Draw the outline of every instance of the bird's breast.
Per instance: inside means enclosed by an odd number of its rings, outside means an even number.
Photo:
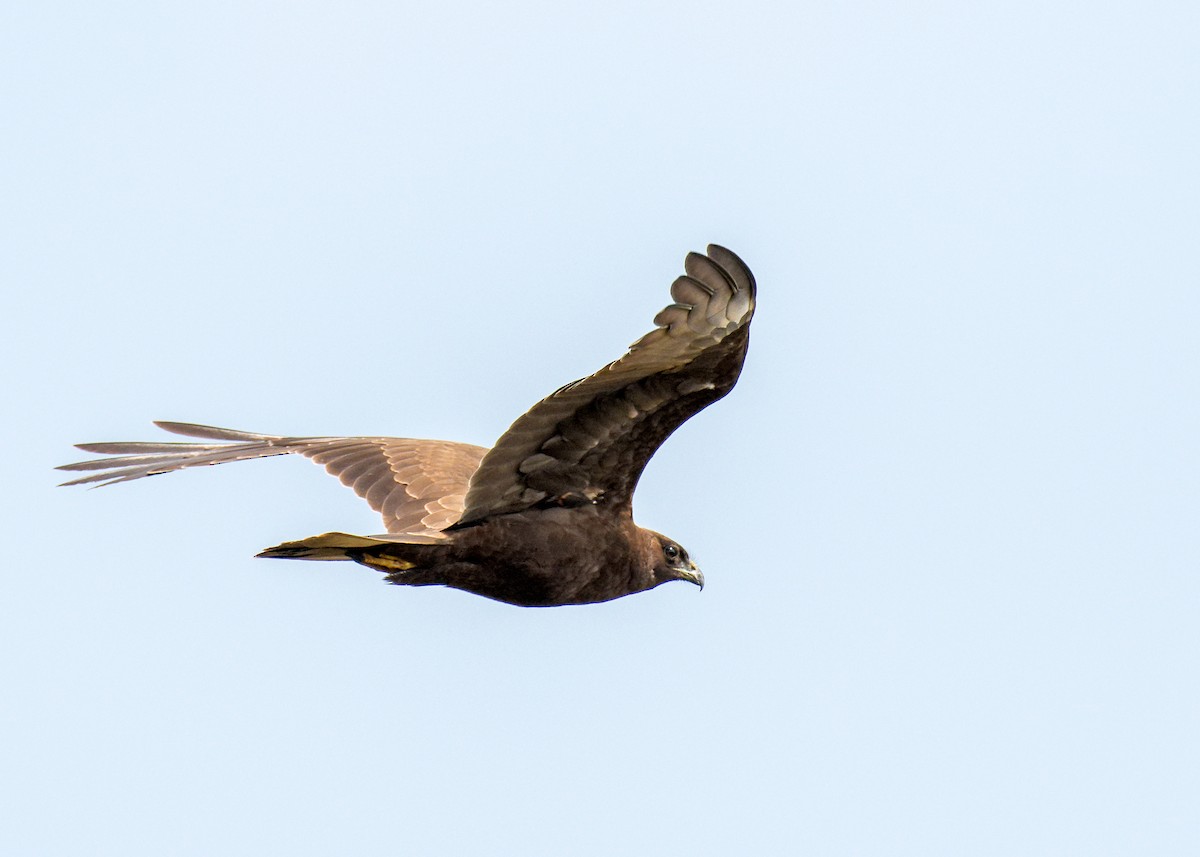
[[[451,580],[448,584],[502,600],[511,600],[506,593],[517,593],[521,599],[547,605],[585,603],[608,600],[647,588],[638,577],[633,527],[598,513],[594,506],[532,510],[500,516],[457,532],[454,539],[457,558],[477,571],[462,580]]]

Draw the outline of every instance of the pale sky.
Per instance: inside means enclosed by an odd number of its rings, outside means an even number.
[[[0,54],[7,133],[0,137],[6,314],[6,592],[0,603],[0,683],[5,689],[0,853],[27,855],[807,855],[1192,855],[1200,853],[1200,382],[1200,12],[1195,3],[427,4],[348,2],[131,3],[28,3],[1,13]],[[634,502],[638,522],[675,537],[700,561],[708,586],[671,585],[605,605],[527,611],[448,590],[392,588],[356,565],[254,560],[262,547],[331,530],[379,532],[369,508],[308,461],[273,458],[90,491],[53,488],[77,441],[161,439],[150,419],[192,421],[281,434],[434,436],[488,445],[536,399],[613,359],[650,328],[686,253],[713,241],[736,250],[756,272],[761,293],[745,372],[735,392],[681,429],[652,461]]]

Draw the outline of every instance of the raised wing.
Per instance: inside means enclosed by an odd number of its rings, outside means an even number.
[[[540,505],[573,505],[591,502],[627,511],[634,488],[648,460],[667,437],[688,418],[730,392],[740,373],[748,344],[749,325],[755,308],[755,281],[749,269],[732,251],[710,244],[706,257],[692,252],[685,260],[685,272],[671,285],[672,302],[653,319],[658,327],[632,345],[626,355],[590,376],[562,387],[521,416],[486,454],[470,481],[460,525]]]
[[[125,442],[79,444],[81,450],[113,456],[60,466],[61,471],[98,471],[62,484],[106,485],[198,466],[295,453],[317,462],[381,513],[388,533],[427,534],[440,531],[461,517],[468,481],[486,452],[485,448],[447,441],[376,437],[339,438],[335,437],[288,438],[185,423],[155,422],[159,427],[177,434],[223,442],[219,443],[159,443]]]

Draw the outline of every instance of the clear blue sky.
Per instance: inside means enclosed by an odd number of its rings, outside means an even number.
[[[4,688],[0,852],[24,855],[914,855],[1192,855],[1200,853],[1200,382],[1200,14],[1195,3],[427,4],[344,2],[132,3],[22,3],[1,13],[4,336],[6,580],[0,606],[0,683]],[[393,589],[359,566],[255,561],[261,547],[333,529],[377,533],[374,514],[310,462],[279,459],[190,472],[93,492],[52,488],[74,441],[154,438],[155,417],[290,434],[399,434],[488,443],[540,396],[612,359],[649,328],[686,253],[712,240],[734,248],[757,272],[761,298],[745,375],[732,395],[681,430],[651,463],[636,500],[638,521],[673,535],[698,557],[708,579],[594,607],[525,611],[450,591]]]

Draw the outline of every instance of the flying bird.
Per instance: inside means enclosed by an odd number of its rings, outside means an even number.
[[[297,453],[320,464],[382,515],[387,534],[374,536],[328,533],[267,548],[259,557],[316,560],[351,560],[384,573],[388,583],[417,586],[443,585],[519,606],[549,606],[603,602],[681,579],[703,587],[703,575],[679,542],[633,523],[632,494],[646,463],[669,435],[690,417],[727,394],[737,382],[745,357],[756,292],[754,276],[734,252],[710,244],[705,255],[687,254],[684,273],[669,288],[673,302],[654,317],[656,328],[632,344],[624,356],[585,378],[563,386],[518,418],[491,449],[451,441],[382,437],[283,437],[186,423],[156,422],[165,431],[207,441],[196,443],[115,442],[78,444],[81,450],[111,456],[60,466],[61,470],[91,472],[64,485],[107,485],[198,466]]]

